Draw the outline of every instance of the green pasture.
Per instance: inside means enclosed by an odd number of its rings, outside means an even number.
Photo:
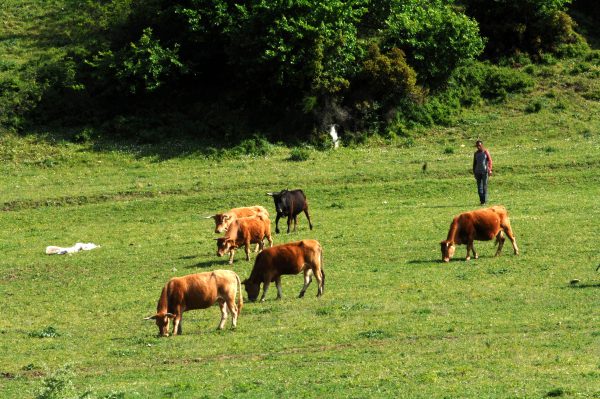
[[[54,397],[129,398],[225,398],[336,397],[487,398],[600,397],[600,286],[598,234],[600,223],[600,105],[596,102],[567,101],[567,107],[557,112],[552,97],[540,112],[523,111],[536,93],[510,101],[506,108],[487,107],[465,113],[457,127],[424,131],[411,140],[371,141],[366,146],[319,152],[311,150],[308,161],[288,162],[290,149],[277,147],[266,157],[206,158],[202,148],[184,142],[154,147],[71,144],[49,135],[1,137],[0,291],[3,313],[0,323],[0,391],[3,398]],[[324,297],[317,299],[313,284],[304,299],[297,299],[302,276],[283,277],[283,300],[276,301],[274,287],[265,303],[246,303],[235,330],[215,331],[220,315],[216,307],[184,314],[183,336],[159,339],[154,323],[141,320],[154,312],[162,286],[171,277],[229,267],[225,258],[217,258],[211,221],[201,217],[236,206],[262,204],[274,215],[273,203],[264,193],[288,187],[305,189],[315,228],[311,231],[301,214],[298,233],[275,235],[276,244],[307,238],[317,238],[323,245],[327,277]],[[470,169],[474,139],[482,137],[494,157],[495,173],[490,182],[490,202],[507,206],[522,255],[514,256],[508,243],[498,259],[492,242],[476,243],[481,259],[464,262],[465,246],[458,247],[455,261],[441,264],[439,247],[454,214],[480,206]],[[102,248],[67,256],[44,255],[46,245],[70,246],[76,242],[94,242]],[[245,279],[253,266],[239,252],[232,269]]]

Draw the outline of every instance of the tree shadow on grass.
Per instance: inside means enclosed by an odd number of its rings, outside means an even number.
[[[213,266],[223,266],[227,265],[229,266],[228,260],[224,260],[220,261],[204,261],[191,265],[183,267],[187,269],[204,268],[209,268]]]
[[[410,264],[422,264],[443,263],[442,260],[438,259],[428,259],[430,260],[422,259],[417,259],[415,260],[410,260],[405,263]]]
[[[592,283],[576,284],[569,285],[567,288],[576,289],[598,288],[600,288],[600,282],[596,283]]]

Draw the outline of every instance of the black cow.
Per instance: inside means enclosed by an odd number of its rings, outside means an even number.
[[[313,226],[312,226],[308,210],[308,202],[305,195],[301,189],[293,190],[289,190],[285,189],[278,193],[269,192],[267,195],[272,196],[274,200],[276,211],[276,233],[279,233],[278,222],[281,217],[287,217],[287,233],[289,233],[292,219],[293,217],[294,225],[294,231],[296,231],[297,221],[297,216],[300,212],[304,212],[308,220],[311,231]]]

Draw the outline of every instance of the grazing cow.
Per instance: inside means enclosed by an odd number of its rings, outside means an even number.
[[[519,253],[515,237],[512,231],[506,208],[502,206],[493,206],[493,207],[462,213],[454,218],[450,226],[447,239],[441,242],[442,260],[448,263],[453,256],[455,251],[455,245],[460,244],[467,244],[467,253],[466,260],[470,260],[470,253],[471,249],[476,260],[478,256],[473,245],[473,240],[488,241],[496,238],[496,243],[498,247],[495,257],[499,255],[502,249],[505,239],[503,232],[507,235],[511,242],[516,256]]]
[[[193,274],[181,277],[172,278],[163,288],[157,307],[157,313],[153,316],[145,318],[145,320],[155,320],[159,330],[159,336],[169,336],[169,322],[173,318],[173,335],[182,334],[182,325],[181,321],[183,312],[190,310],[207,308],[218,302],[221,309],[222,318],[217,329],[223,329],[227,318],[227,307],[232,312],[232,328],[236,328],[237,318],[243,306],[240,277],[234,272],[229,270],[217,270],[210,272]],[[236,293],[238,297],[237,306],[235,302]]]
[[[245,245],[246,260],[250,261],[250,243],[257,243],[256,251],[264,249],[264,238],[266,237],[271,247],[273,246],[273,240],[271,236],[270,220],[262,214],[258,216],[236,219],[229,227],[225,236],[217,239],[217,256],[221,257],[226,253],[230,253],[229,264],[233,264],[235,249],[242,245]]]
[[[325,276],[323,265],[322,248],[319,242],[315,240],[303,240],[296,242],[284,244],[264,249],[257,257],[249,278],[243,281],[249,300],[253,302],[257,299],[260,289],[260,284],[263,283],[263,292],[261,302],[265,299],[270,283],[275,280],[277,291],[277,299],[281,298],[282,294],[281,287],[281,275],[294,275],[304,271],[304,285],[298,297],[303,297],[312,279],[312,274],[316,277],[318,284],[317,296],[321,296],[324,290]]]
[[[311,223],[308,208],[308,202],[305,195],[302,190],[299,189],[290,191],[286,189],[278,193],[267,192],[267,195],[272,196],[274,200],[277,215],[276,218],[276,233],[279,233],[278,222],[281,217],[287,217],[287,233],[289,233],[292,218],[294,222],[294,231],[296,231],[297,223],[297,216],[300,212],[304,212],[308,220],[311,231],[313,227]]]
[[[268,218],[269,218],[269,214],[265,207],[260,206],[256,205],[255,206],[247,207],[233,208],[227,212],[221,213],[206,217],[207,219],[212,217],[215,221],[215,233],[221,233],[226,232],[232,222],[238,218],[255,216],[261,214]]]

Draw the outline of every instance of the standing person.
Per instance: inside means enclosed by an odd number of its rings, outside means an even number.
[[[483,205],[488,201],[487,194],[488,177],[492,175],[492,159],[488,150],[484,148],[481,140],[477,140],[475,145],[478,150],[474,153],[473,164],[473,173],[477,182],[478,192],[480,200],[480,204]]]

